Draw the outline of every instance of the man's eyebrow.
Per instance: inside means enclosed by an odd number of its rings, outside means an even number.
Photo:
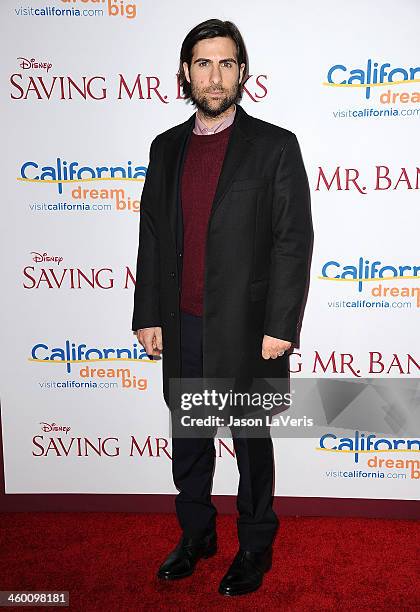
[[[237,63],[236,59],[232,58],[225,58],[220,60],[219,59],[219,63],[229,62],[237,64],[235,63]],[[209,62],[213,61],[207,58],[198,58],[192,63],[196,63],[204,61]]]

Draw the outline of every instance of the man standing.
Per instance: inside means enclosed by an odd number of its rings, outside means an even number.
[[[297,139],[292,132],[252,117],[239,105],[248,72],[248,58],[242,37],[234,23],[213,19],[197,25],[187,35],[181,47],[179,76],[185,97],[195,104],[197,111],[187,121],[155,137],[150,147],[150,162],[142,196],[139,245],[132,328],[148,355],[163,355],[163,395],[170,410],[176,408],[169,392],[170,378],[276,379],[288,377],[288,350],[296,342],[307,282],[312,233],[309,186]],[[273,470],[273,447],[270,435],[261,438],[233,437],[240,478],[237,501],[239,550],[219,586],[221,594],[236,595],[254,591],[261,586],[264,573],[271,568],[272,544],[279,522],[272,508]],[[215,457],[214,439],[208,437],[172,438],[172,472],[177,490],[176,509],[183,536],[158,570],[161,579],[174,579],[192,575],[198,560],[216,553],[216,509],[210,500]]]

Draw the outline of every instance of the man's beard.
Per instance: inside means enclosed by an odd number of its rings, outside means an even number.
[[[196,107],[206,116],[210,118],[215,118],[224,112],[233,104],[239,100],[239,82],[229,90],[211,89],[206,89],[203,93],[191,83],[191,98]],[[225,97],[217,100],[218,104],[214,106],[210,106],[205,96],[207,93],[219,93]]]

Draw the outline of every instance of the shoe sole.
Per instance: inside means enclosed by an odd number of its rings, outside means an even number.
[[[161,580],[175,580],[185,578],[190,576],[194,573],[196,565],[189,571],[185,573],[181,574],[173,575],[157,574],[157,577]],[[202,555],[197,559],[197,563],[200,559],[207,559],[213,556],[217,553],[217,545],[208,550]]]
[[[262,584],[262,581],[257,587],[250,589],[249,589],[238,591],[234,593],[226,591],[219,589],[219,593],[227,597],[231,597],[238,596],[254,592],[260,588]]]

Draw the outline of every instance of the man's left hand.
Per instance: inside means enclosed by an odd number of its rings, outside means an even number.
[[[262,357],[265,359],[273,358],[274,359],[283,355],[291,346],[291,342],[276,338],[268,335],[264,335],[262,345]]]

